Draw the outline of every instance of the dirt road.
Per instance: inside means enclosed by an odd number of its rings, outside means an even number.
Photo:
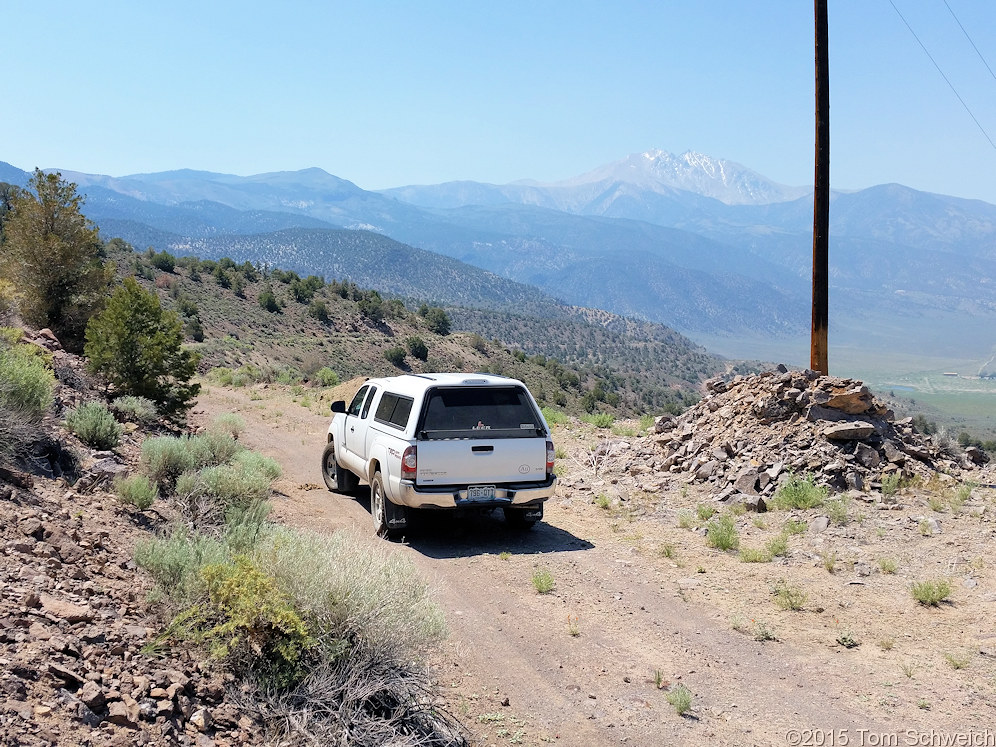
[[[882,618],[888,628],[898,619],[914,633],[895,632],[921,670],[921,677],[903,676],[898,656],[871,640],[854,649],[833,643],[838,617],[885,614],[873,589],[851,589],[841,580],[803,612],[772,613],[762,570],[704,549],[701,539],[649,515],[611,521],[590,497],[565,488],[548,504],[545,521],[526,533],[507,529],[499,513],[462,519],[436,515],[421,518],[401,544],[373,538],[366,488],[351,497],[327,492],[318,468],[328,418],[300,405],[283,389],[231,390],[213,388],[201,396],[192,421],[206,422],[221,412],[238,412],[246,421],[243,443],[278,460],[284,469],[273,503],[277,520],[321,532],[347,528],[409,556],[435,585],[450,628],[449,639],[432,665],[451,710],[474,735],[475,744],[652,745],[750,745],[921,744],[920,735],[976,733],[995,725],[993,662],[978,659],[968,680],[916,657],[935,630],[923,629],[917,608],[904,618]],[[694,694],[690,711],[680,717],[664,697],[669,687],[682,683]],[[555,583],[553,591],[540,595],[532,585],[535,571],[548,571]],[[574,449],[574,434],[556,433],[558,445]],[[771,620],[778,639],[764,641],[765,620]],[[992,632],[991,618],[981,615],[977,623]],[[581,462],[564,460],[571,470]]]

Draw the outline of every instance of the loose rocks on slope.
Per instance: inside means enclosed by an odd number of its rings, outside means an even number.
[[[737,377],[729,383],[716,378],[707,382],[708,396],[680,417],[659,417],[651,438],[663,452],[662,471],[689,475],[695,481],[713,485],[721,501],[771,495],[790,473],[812,473],[817,482],[836,490],[866,490],[878,486],[887,475],[932,477],[937,474],[951,475],[978,462],[969,454],[958,460],[917,433],[910,418],[896,420],[892,411],[877,401],[861,381],[820,375],[812,371],[790,372],[781,365],[777,371]]]

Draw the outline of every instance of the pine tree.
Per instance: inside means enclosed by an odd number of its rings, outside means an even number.
[[[182,348],[184,336],[181,321],[174,312],[162,309],[157,295],[140,287],[134,278],[127,278],[109,300],[104,311],[93,317],[87,327],[85,351],[89,370],[113,386],[117,394],[145,397],[157,403],[161,412],[170,415],[178,414],[190,407],[200,388],[198,384],[191,384],[190,380],[196,372],[198,356]]]

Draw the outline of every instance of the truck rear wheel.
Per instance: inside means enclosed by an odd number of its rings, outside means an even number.
[[[374,475],[371,485],[371,514],[376,534],[381,537],[392,538],[396,536],[407,527],[408,512],[406,507],[393,504],[386,495],[381,474],[378,470]]]
[[[336,460],[334,442],[330,441],[324,449],[322,457],[322,473],[325,484],[330,491],[345,493],[353,492],[358,484],[358,478],[347,470],[339,466]]]

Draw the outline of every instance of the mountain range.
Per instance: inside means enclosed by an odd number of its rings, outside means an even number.
[[[555,184],[524,181],[503,185],[464,182],[400,187],[373,193],[317,168],[244,177],[191,170],[113,177],[61,170],[87,197],[85,212],[107,236],[119,236],[138,247],[153,246],[173,252],[275,262],[288,269],[340,278],[416,299],[539,315],[557,313],[558,303],[598,308],[666,325],[694,338],[726,339],[735,347],[751,340],[808,335],[811,280],[812,189],[780,185],[739,164],[689,152],[679,156],[654,149]],[[892,184],[832,194],[830,234],[831,342],[952,355],[989,350],[996,313],[996,205],[934,194]],[[0,181],[25,184],[29,174],[0,162]]]

